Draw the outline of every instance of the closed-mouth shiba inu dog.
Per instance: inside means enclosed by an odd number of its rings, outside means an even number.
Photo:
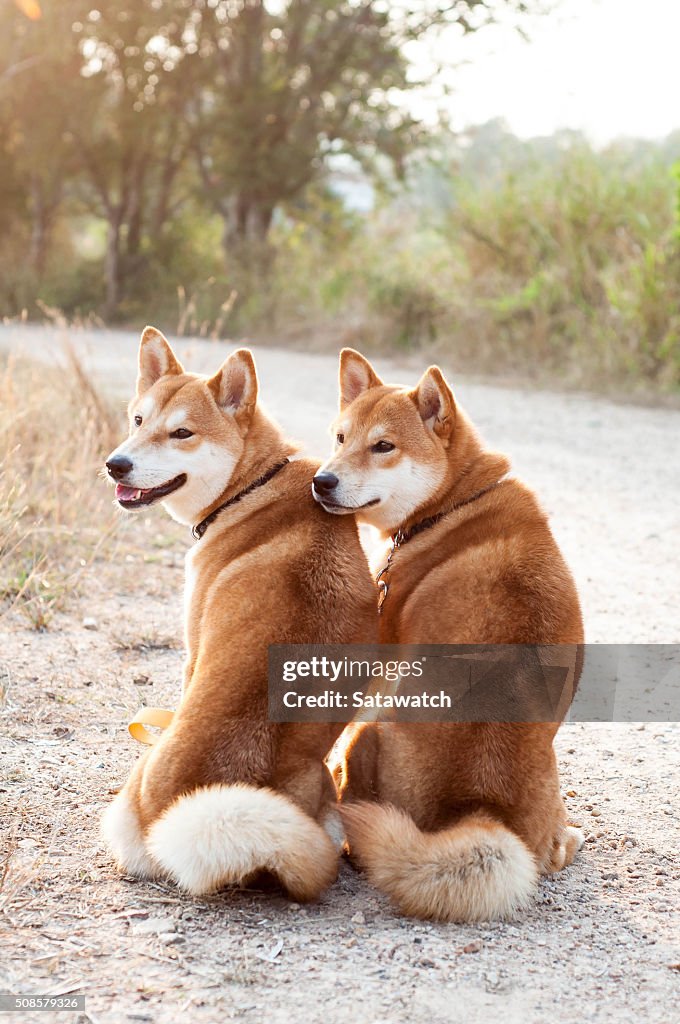
[[[523,483],[508,477],[508,459],[485,449],[438,368],[430,367],[414,389],[384,385],[364,356],[344,349],[340,361],[340,413],[335,423],[336,449],[314,479],[314,498],[331,514],[355,513],[360,522],[372,524],[391,542],[391,558],[378,579],[381,590],[380,640],[388,643],[573,645],[575,685],[583,633],[579,603],[574,583],[536,498]],[[352,727],[339,773],[343,817],[352,855],[407,914],[458,921],[509,917],[528,904],[540,872],[555,871],[570,863],[582,840],[577,830],[567,826],[552,743],[558,723],[417,723],[361,723]]]
[[[134,510],[160,501],[174,518],[193,527],[197,540],[187,556],[185,604],[186,663],[181,701],[169,728],[136,764],[128,780],[103,817],[103,833],[121,868],[140,877],[169,876],[183,889],[198,895],[269,873],[297,900],[314,899],[335,878],[342,837],[333,783],[323,759],[343,727],[330,724],[273,724],[267,721],[268,644],[272,643],[369,642],[375,639],[375,590],[351,519],[329,530],[329,521],[309,493],[316,464],[291,458],[295,450],[257,404],[258,384],[252,354],[244,349],[234,352],[211,379],[185,372],[161,333],[148,327],[141,338],[137,392],[129,406],[130,436],[107,459],[108,472],[116,482],[116,497],[123,509]]]

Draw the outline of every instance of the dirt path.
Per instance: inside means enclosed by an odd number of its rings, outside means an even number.
[[[18,618],[1,619],[0,676],[8,695],[0,712],[0,819],[4,842],[17,842],[0,894],[0,991],[51,992],[77,986],[87,994],[91,1021],[212,1022],[234,1019],[312,1024],[485,1021],[496,1019],[541,1024],[557,1015],[561,1022],[635,1020],[673,1024],[680,1004],[680,793],[680,730],[677,725],[567,725],[556,743],[570,815],[589,835],[575,866],[543,884],[534,910],[512,925],[450,926],[404,921],[346,865],[338,882],[317,906],[302,908],[272,896],[234,892],[195,902],[169,888],[118,878],[97,837],[97,816],[139,752],[127,738],[125,723],[139,703],[174,704],[180,675],[182,557],[185,541],[155,513],[144,528],[149,547],[141,551],[126,524],[110,561],[103,556],[90,574],[83,597],[55,619],[47,633],[35,634]],[[615,405],[598,399],[496,388],[459,381],[457,392],[489,441],[511,453],[517,471],[539,489],[580,585],[589,639],[601,642],[678,642],[680,629],[677,607],[680,413]],[[335,359],[257,349],[263,394],[272,412],[313,450],[324,451],[327,424],[335,402]],[[123,399],[131,386],[136,340],[129,335],[73,335],[94,370]],[[0,327],[0,345],[49,359],[59,339],[55,332]],[[180,343],[192,367],[212,370],[227,349],[207,343]],[[386,374],[415,380],[415,369],[377,361]],[[10,1018],[19,1021],[77,1020],[44,1013]],[[96,629],[83,628],[84,616],[95,618]]]

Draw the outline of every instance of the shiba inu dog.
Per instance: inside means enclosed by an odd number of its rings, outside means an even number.
[[[169,876],[183,889],[197,895],[265,873],[274,876],[295,900],[313,899],[334,880],[342,837],[333,783],[323,759],[343,726],[328,724],[272,724],[267,721],[268,644],[275,642],[370,642],[375,639],[375,591],[358,539],[356,524],[349,519],[330,529],[328,519],[309,494],[315,463],[292,459],[294,448],[257,404],[258,383],[253,357],[245,348],[231,354],[211,379],[185,372],[161,332],[148,327],[141,337],[137,391],[129,406],[130,434],[106,462],[121,507],[131,511],[159,501],[176,520],[192,526],[197,541],[187,555],[185,601],[186,660],[181,701],[169,728],[136,764],[128,780],[104,815],[103,833],[122,870],[141,877]]]
[[[525,644],[574,645],[574,687],[583,632],[576,587],[534,494],[519,481],[508,477],[509,460],[485,449],[437,366],[428,369],[414,389],[383,384],[366,358],[347,348],[340,357],[340,413],[335,423],[336,449],[313,480],[314,497],[329,514],[350,514],[376,527],[390,543],[390,557],[380,561],[380,640],[388,643]],[[559,723],[372,723],[350,726],[339,774],[342,812],[352,855],[407,914],[456,922],[509,917],[528,904],[540,873],[554,871],[570,863],[583,838],[566,822],[552,742]]]

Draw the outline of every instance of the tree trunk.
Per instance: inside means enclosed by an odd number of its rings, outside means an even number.
[[[127,254],[133,259],[137,257],[140,251],[142,232],[142,211],[140,202],[136,202],[133,208],[128,225],[127,238]]]
[[[128,225],[127,238],[127,254],[133,259],[137,257],[140,251],[143,227],[143,210],[145,169],[146,165],[143,161],[135,175],[130,189],[130,193],[127,204],[127,221]]]
[[[222,244],[227,262],[236,259],[242,260],[255,258],[258,262],[267,248],[267,240],[273,217],[274,208],[271,204],[240,195],[230,196],[223,206],[222,212],[223,222]]]
[[[244,240],[244,223],[242,218],[240,197],[236,195],[228,198],[221,208],[223,223],[222,242],[225,258],[227,262],[243,248]]]
[[[245,215],[245,232],[247,241],[251,244],[257,245],[261,245],[266,242],[271,225],[273,214],[273,207],[268,204],[253,201],[248,204]]]
[[[41,281],[44,275],[48,254],[51,231],[54,219],[56,204],[48,202],[39,183],[34,183],[31,189],[31,231],[29,255],[29,262],[35,274],[37,281]]]
[[[170,211],[170,203],[175,177],[181,165],[181,159],[168,157],[165,162],[160,178],[154,212],[151,221],[151,231],[152,241],[156,240],[161,234],[169,217]]]
[[[121,275],[121,257],[120,248],[121,218],[120,211],[111,214],[108,225],[105,264],[106,296],[104,308],[104,318],[108,320],[115,312],[120,299]]]
[[[41,281],[44,275],[48,248],[48,241],[49,229],[41,210],[33,216],[31,231],[29,259],[30,264],[35,274],[37,281]]]

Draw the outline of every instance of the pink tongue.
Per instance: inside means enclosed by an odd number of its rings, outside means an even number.
[[[116,499],[121,500],[132,500],[136,495],[138,489],[125,486],[125,485],[118,483],[115,490]]]

